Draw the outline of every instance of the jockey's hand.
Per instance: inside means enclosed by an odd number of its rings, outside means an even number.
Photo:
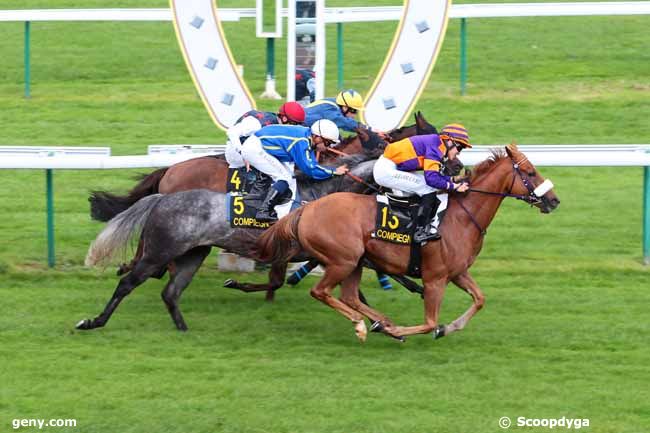
[[[380,138],[385,141],[389,139],[390,137],[388,133],[383,131],[375,131]]]
[[[454,191],[460,192],[464,192],[468,190],[470,185],[465,182],[461,182],[463,183],[455,183],[454,186]]]
[[[336,168],[336,169],[334,173],[336,175],[342,175],[346,174],[349,170],[349,168],[345,164]]]

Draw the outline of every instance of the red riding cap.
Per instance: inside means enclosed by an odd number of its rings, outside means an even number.
[[[298,103],[294,101],[290,101],[292,102],[287,102],[282,105],[279,110],[279,115],[285,116],[291,121],[299,124],[304,122],[305,118],[305,112],[303,107]]]

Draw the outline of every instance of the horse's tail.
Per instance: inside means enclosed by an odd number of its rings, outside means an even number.
[[[92,219],[104,222],[108,221],[131,206],[140,199],[146,196],[158,193],[158,187],[161,180],[169,168],[161,168],[149,174],[140,177],[140,182],[124,196],[115,195],[106,191],[92,191],[89,198],[90,206],[90,212]]]
[[[253,248],[252,255],[261,262],[286,262],[300,251],[298,235],[298,226],[304,207],[301,207],[280,220],[270,228],[265,231],[260,237]]]
[[[164,196],[160,194],[155,194],[142,199],[110,220],[108,224],[92,243],[87,253],[85,261],[85,266],[91,266],[108,263],[117,251],[125,251],[129,240],[133,238],[140,233],[150,213],[153,209]]]

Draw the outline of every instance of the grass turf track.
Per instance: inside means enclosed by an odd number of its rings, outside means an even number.
[[[245,295],[220,288],[221,282],[232,275],[216,272],[212,256],[184,296],[182,306],[191,332],[176,333],[159,297],[162,282],[148,282],[127,298],[106,329],[86,334],[71,330],[78,319],[98,313],[116,286],[113,275],[82,268],[86,248],[102,226],[89,220],[86,198],[88,189],[126,190],[135,171],[55,171],[57,269],[45,268],[44,172],[0,170],[0,385],[0,431],[10,431],[13,418],[77,418],[77,428],[48,430],[83,432],[497,432],[500,416],[589,418],[592,432],[645,432],[650,422],[648,406],[648,271],[640,263],[642,172],[640,168],[542,168],[542,173],[554,180],[562,203],[557,213],[543,217],[521,203],[505,203],[493,225],[473,273],[487,295],[486,306],[463,332],[433,343],[428,336],[411,337],[404,346],[376,334],[359,346],[349,323],[308,296],[311,278],[295,289],[283,288],[273,306],[262,302],[263,295]],[[469,84],[467,97],[458,98],[459,20],[452,20],[437,66],[418,106],[435,125],[462,120],[477,144],[505,144],[513,138],[524,144],[650,143],[650,74],[647,47],[649,17],[514,18],[469,20]],[[20,145],[111,145],[114,154],[144,153],[149,143],[222,143],[225,135],[213,126],[192,86],[169,23],[32,23],[32,99],[22,99],[22,23],[1,23],[0,28],[0,143]],[[366,93],[389,45],[396,23],[345,24],[345,84]],[[255,39],[252,20],[225,24],[225,30],[254,95],[263,91],[264,41]],[[404,291],[381,292],[369,276],[363,285],[372,302],[399,323],[412,324],[422,320],[422,302]],[[33,1],[3,0],[1,8],[96,7],[167,7],[165,1]],[[450,322],[469,305],[469,297],[450,286],[442,308],[443,322]],[[336,92],[335,27],[329,26],[328,93]],[[283,89],[284,41],[278,41],[278,88]],[[253,7],[253,2],[219,2],[226,7]],[[261,108],[274,110],[276,102],[258,101]]]

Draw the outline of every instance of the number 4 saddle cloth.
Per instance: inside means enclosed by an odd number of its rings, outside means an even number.
[[[232,169],[231,167],[227,183],[228,189],[226,202],[228,207],[226,214],[232,228],[261,229],[263,230],[269,228],[272,222],[260,221],[255,218],[258,210],[263,203],[272,184],[271,178],[264,174],[252,168],[250,172],[246,172],[245,168],[239,169]],[[294,207],[288,204],[293,194],[290,190],[286,195],[276,207],[276,211],[282,204],[286,205],[285,214]],[[294,200],[291,205],[295,205],[298,201]]]

